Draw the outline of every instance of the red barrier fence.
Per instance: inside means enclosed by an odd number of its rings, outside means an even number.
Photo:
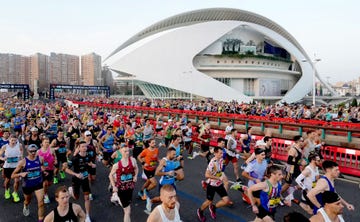
[[[81,102],[73,101],[77,104],[90,107],[105,107],[109,109],[118,109],[133,110],[139,112],[166,113],[173,115],[180,115],[184,113],[188,115],[192,115],[211,118],[234,119],[237,121],[252,121],[250,120],[269,122],[269,117],[250,116],[235,114],[219,113],[209,112],[191,111],[171,109],[159,108],[139,107],[115,105],[90,103],[86,102]],[[325,159],[337,162],[342,173],[360,177],[360,150],[334,146],[327,146],[321,151]],[[335,122],[328,122],[316,120],[306,120],[304,119],[296,120],[289,118],[271,118],[271,124],[289,124],[288,128],[295,128],[294,124],[305,124],[313,127],[316,126],[323,126],[327,128],[332,127],[329,131],[333,131],[336,133],[344,133],[344,130],[336,131],[338,129],[352,129],[359,130],[360,125],[355,123]],[[294,142],[291,140],[277,138],[273,138],[272,151],[272,158],[282,161],[286,161],[287,159],[288,147]],[[225,138],[225,134],[224,130],[212,129],[212,138],[210,142],[210,146],[217,146],[217,138],[221,137]],[[252,138],[251,149],[253,149],[256,141],[262,139],[262,136],[253,135]],[[198,135],[194,126],[193,131],[193,142],[199,142]],[[155,120],[151,122],[155,127]]]

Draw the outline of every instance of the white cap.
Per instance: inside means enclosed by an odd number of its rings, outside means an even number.
[[[265,146],[266,144],[263,140],[260,140],[256,141],[255,147],[256,145],[256,147],[261,146]]]
[[[85,131],[85,136],[91,135],[93,134],[89,131]]]
[[[33,127],[32,127],[30,131],[35,132],[36,131],[37,133],[38,129],[39,128]]]

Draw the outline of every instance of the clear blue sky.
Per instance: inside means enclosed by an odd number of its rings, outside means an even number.
[[[0,52],[30,55],[38,52],[46,54],[53,52],[80,55],[95,52],[104,58],[122,43],[142,29],[158,21],[179,13],[197,9],[219,7],[236,8],[253,12],[264,16],[277,23],[294,36],[310,56],[315,55],[323,60],[317,64],[318,71],[323,78],[330,77],[330,82],[353,79],[360,76],[360,60],[358,54],[360,47],[360,2],[355,0],[304,0],[300,1],[282,0],[267,1],[263,0],[138,0],[132,1],[124,0],[0,0]]]

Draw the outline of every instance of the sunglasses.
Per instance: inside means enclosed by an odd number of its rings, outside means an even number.
[[[87,137],[91,137],[93,135],[86,135]]]
[[[36,150],[29,150],[29,153],[36,153],[38,151]]]

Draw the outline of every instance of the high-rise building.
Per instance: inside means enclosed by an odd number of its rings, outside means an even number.
[[[49,86],[48,82],[49,74],[49,56],[43,54],[37,53],[35,54],[30,56],[30,67],[29,84],[31,89],[34,90],[34,81],[37,81],[38,91],[42,91],[46,90]]]
[[[98,55],[94,53],[92,53],[85,55],[81,56],[81,77],[82,85],[104,85],[104,80],[101,74],[101,56]]]
[[[78,85],[79,83],[79,57],[74,55],[63,54],[59,54],[51,52],[50,57],[50,68],[48,82],[49,84],[54,83],[61,84],[65,84]]]
[[[4,53],[6,54],[0,54],[0,79],[1,83],[23,84],[28,84],[29,82],[29,57],[24,56],[20,55],[12,54]]]

